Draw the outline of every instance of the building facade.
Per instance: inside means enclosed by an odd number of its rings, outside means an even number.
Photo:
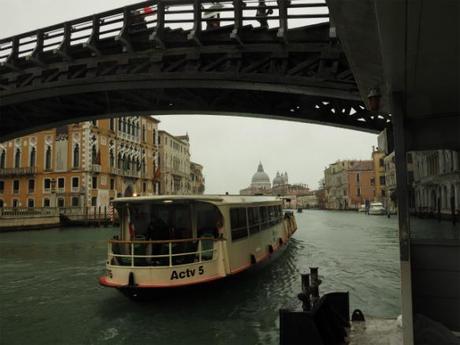
[[[386,184],[385,188],[385,192],[384,205],[390,213],[396,213],[397,207],[397,195],[396,174],[395,157],[395,153],[393,152],[384,157],[385,175]]]
[[[434,151],[413,152],[413,186],[415,197],[415,210],[418,215],[428,215],[449,218],[460,213],[460,152],[448,150],[438,150]]]
[[[52,207],[67,208],[108,207],[110,200],[117,196],[138,194],[143,195],[159,193],[159,184],[153,179],[158,166],[157,152],[158,130],[158,121],[151,117],[124,117],[99,120],[64,126],[22,137],[0,144],[0,207]]]
[[[371,181],[371,183],[374,187],[375,193],[374,200],[382,202],[386,199],[386,186],[385,165],[384,161],[385,153],[381,150],[377,148],[376,150],[373,146],[372,150],[372,154],[373,168],[375,175]]]
[[[190,178],[191,190],[191,194],[203,194],[205,190],[205,180],[203,174],[203,166],[200,164],[193,162],[191,162],[190,167]]]
[[[159,130],[159,146],[160,168],[160,194],[164,194],[168,195],[175,194],[191,194],[192,188],[190,179],[191,175],[190,148],[189,138],[188,135],[182,136],[175,136],[165,131]]]
[[[375,182],[376,174],[374,170],[374,160],[365,161],[351,160],[344,161],[338,161],[328,166],[324,172],[324,185],[326,204],[326,209],[358,209],[360,205],[369,203],[376,200],[376,193]]]
[[[319,202],[317,194],[317,191],[310,191],[303,195],[301,195],[297,196],[297,207],[309,209],[312,208],[319,208]]]

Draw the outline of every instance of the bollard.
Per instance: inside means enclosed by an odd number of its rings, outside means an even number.
[[[108,226],[107,213],[107,206],[104,206],[104,227],[107,227]]]
[[[298,294],[298,298],[302,301],[302,307],[303,311],[308,311],[311,309],[310,292],[310,276],[308,273],[305,273],[301,274],[301,287],[302,293]]]
[[[311,302],[313,306],[315,305],[319,298],[319,285],[321,284],[321,280],[318,277],[318,267],[310,267],[310,271],[311,283],[310,288],[311,298]]]

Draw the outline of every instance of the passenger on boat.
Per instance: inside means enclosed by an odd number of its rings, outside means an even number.
[[[224,230],[223,219],[221,215],[218,215],[218,219],[216,223],[217,233],[217,237],[219,238],[223,238],[224,232]]]
[[[153,215],[147,230],[146,236],[146,240],[157,241],[162,241],[170,239],[170,230],[168,225],[160,217]],[[146,255],[161,255],[167,253],[168,245],[167,243],[155,243],[147,245],[146,250]],[[153,262],[154,265],[162,265],[168,258],[156,258]],[[152,263],[152,259],[147,257],[147,263],[150,264]]]

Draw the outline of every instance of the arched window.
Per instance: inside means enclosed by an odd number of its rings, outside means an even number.
[[[45,170],[51,170],[51,147],[49,146],[47,146],[45,156]]]
[[[139,123],[137,123],[136,126],[136,132],[135,134],[138,138],[139,134],[139,129],[140,131]]]
[[[118,169],[122,169],[123,167],[123,160],[120,152],[118,155],[118,161],[117,163]]]
[[[6,154],[5,150],[2,150],[0,153],[0,168],[3,169],[5,168],[6,160]]]
[[[92,164],[97,164],[97,152],[96,145],[93,145],[92,148],[91,152],[92,156]]]
[[[122,131],[125,132],[126,132],[126,122],[124,118],[122,118]]]
[[[14,166],[15,168],[19,168],[20,167],[21,157],[21,152],[19,148],[16,149],[15,158],[15,162]]]
[[[114,167],[115,161],[115,159],[113,150],[110,150],[110,155],[109,159],[110,163],[110,167]]]
[[[78,168],[79,166],[79,144],[75,144],[73,151],[73,168]]]
[[[35,167],[36,163],[36,150],[34,146],[31,150],[30,155],[29,166],[31,167]]]
[[[110,118],[109,122],[110,130],[114,130],[114,119],[112,118]]]
[[[118,131],[121,131],[122,127],[122,118],[118,118]]]
[[[127,133],[130,134],[131,134],[131,121],[129,118],[127,121]]]
[[[131,133],[134,137],[135,134],[136,126],[133,122],[131,130]]]

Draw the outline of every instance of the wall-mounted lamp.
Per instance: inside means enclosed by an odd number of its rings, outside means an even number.
[[[380,105],[381,95],[379,88],[373,88],[369,91],[368,98],[368,109],[372,111],[377,111],[380,109]]]

